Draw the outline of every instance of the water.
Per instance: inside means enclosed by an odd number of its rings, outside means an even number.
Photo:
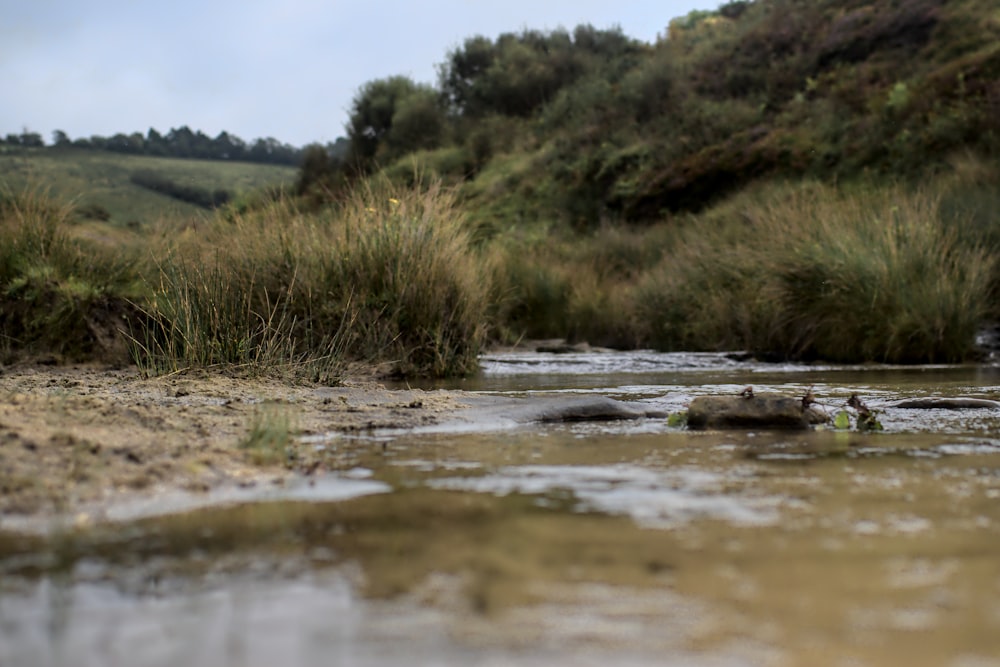
[[[720,355],[617,353],[558,355],[512,353],[484,358],[484,375],[451,386],[534,399],[545,392],[593,392],[678,411],[696,395],[776,390],[798,395],[811,387],[822,405],[833,412],[855,391],[881,412],[884,432],[691,432],[656,421],[508,426],[480,432],[371,433],[370,437],[328,441],[355,450],[356,469],[324,480],[319,491],[291,490],[272,501],[179,511],[50,537],[0,536],[0,665],[11,665],[788,665],[1000,665],[1000,415],[991,410],[899,410],[888,407],[896,398],[933,395],[997,398],[1000,383],[994,367],[796,367],[737,362]]]

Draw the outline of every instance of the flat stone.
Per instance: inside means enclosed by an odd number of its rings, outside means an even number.
[[[772,394],[759,394],[751,397],[737,396],[705,396],[694,399],[689,406],[687,424],[691,429],[762,428],[787,429],[808,429],[814,424],[828,422],[829,418],[825,413],[812,407],[804,407],[801,398]]]
[[[547,398],[536,405],[525,410],[524,417],[528,417],[531,421],[552,422],[630,420],[646,417],[647,413],[633,405],[602,396],[592,397],[571,397]]]

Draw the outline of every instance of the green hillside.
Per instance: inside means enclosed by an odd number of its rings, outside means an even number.
[[[696,210],[754,181],[774,176],[842,179],[923,175],[944,166],[950,154],[969,147],[986,154],[1000,153],[1000,8],[989,0],[761,0],[723,4],[717,11],[695,12],[670,22],[664,38],[650,46],[614,30],[535,31],[469,38],[445,57],[437,87],[418,85],[401,76],[371,81],[355,97],[349,129],[353,152],[344,173],[382,168],[401,178],[411,178],[415,165],[461,184],[478,220],[496,229],[533,219],[590,228],[602,221],[652,223],[673,212]]]
[[[14,192],[30,189],[40,189],[59,199],[73,201],[81,214],[103,217],[102,211],[110,216],[110,222],[120,225],[131,223],[149,224],[165,218],[204,217],[208,212],[205,208],[133,183],[136,174],[155,175],[174,184],[207,192],[224,191],[234,198],[259,188],[290,184],[295,179],[295,169],[285,166],[211,160],[198,160],[139,156],[77,148],[0,148],[0,186]]]

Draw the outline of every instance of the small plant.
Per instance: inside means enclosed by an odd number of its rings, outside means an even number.
[[[247,433],[237,446],[246,452],[255,465],[271,465],[280,464],[290,468],[293,463],[296,455],[294,446],[293,427],[288,412],[273,405],[265,405],[255,413]]]
[[[682,412],[675,412],[668,415],[667,422],[668,427],[675,428],[684,428],[687,426],[688,414],[685,410]]]
[[[855,392],[847,401],[847,405],[856,411],[856,425],[858,430],[862,432],[875,431],[879,431],[883,430],[883,426],[878,420],[879,411],[868,408],[861,400]]]

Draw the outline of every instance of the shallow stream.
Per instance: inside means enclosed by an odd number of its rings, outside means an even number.
[[[356,467],[272,502],[244,503],[127,521],[42,537],[0,534],[0,665],[663,665],[1000,665],[1000,410],[906,410],[887,407],[895,399],[928,396],[1000,397],[1000,370],[992,366],[864,367],[765,365],[712,354],[586,353],[559,355],[521,352],[484,356],[482,375],[447,387],[538,400],[541,393],[592,392],[676,413],[697,395],[776,391],[798,396],[810,389],[832,414],[855,392],[880,413],[883,432],[833,431],[692,432],[657,419],[520,426],[500,421],[406,432],[311,436],[309,446],[351,451]]]

